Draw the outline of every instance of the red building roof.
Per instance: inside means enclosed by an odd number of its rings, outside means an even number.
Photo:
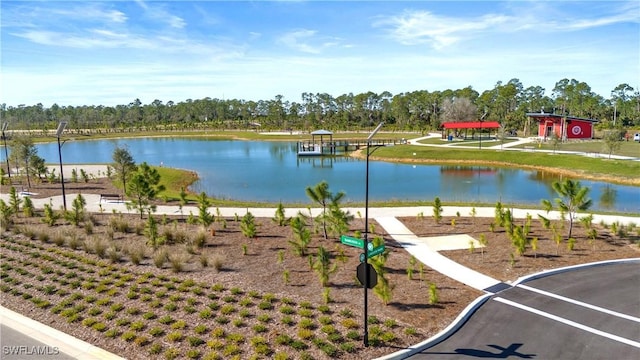
[[[549,113],[527,113],[526,116],[534,118],[540,121],[545,121],[549,120],[554,121],[559,121],[563,119],[570,120],[584,121],[594,123],[599,122],[599,120],[586,118],[575,117]]]
[[[442,124],[445,129],[469,129],[490,128],[499,128],[500,124],[495,121],[485,121],[481,122],[477,121],[475,122],[451,122]]]

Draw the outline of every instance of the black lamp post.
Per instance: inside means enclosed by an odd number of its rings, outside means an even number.
[[[368,206],[369,184],[369,157],[372,152],[370,151],[371,145],[371,140],[384,124],[382,121],[370,134],[367,139],[366,163],[365,190],[365,218],[364,241],[364,261],[366,265],[364,273],[365,284],[364,285],[364,318],[363,322],[364,330],[363,338],[365,347],[369,347],[368,328],[368,296],[369,280],[368,253]]]
[[[2,138],[4,142],[5,154],[7,166],[7,171],[9,179],[11,178],[11,174],[9,162],[8,153],[7,141],[5,132],[8,126],[8,122],[5,122],[2,127]]]
[[[479,149],[483,148],[482,147],[482,132],[483,126],[482,128],[483,120],[484,119],[480,119],[480,127],[479,144]]]
[[[62,160],[61,149],[64,142],[62,143],[60,142],[60,138],[67,124],[66,120],[62,122],[60,122],[56,132],[57,142],[58,144],[59,156],[60,174],[62,191],[63,201],[63,207],[65,211],[67,210],[65,189],[63,171]]]

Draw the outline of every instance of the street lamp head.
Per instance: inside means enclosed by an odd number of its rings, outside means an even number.
[[[367,139],[367,141],[370,141],[380,129],[384,124],[384,122],[380,122],[377,127],[371,132]]]
[[[66,121],[61,121],[56,131],[56,137],[58,137],[59,138],[66,127],[67,123]]]

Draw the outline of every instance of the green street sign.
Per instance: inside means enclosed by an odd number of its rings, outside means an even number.
[[[368,258],[379,255],[383,253],[385,249],[384,245],[382,245],[377,247],[376,247],[371,250],[367,252]],[[361,263],[365,262],[365,255],[366,254],[362,253],[359,255],[359,259]]]
[[[380,245],[380,246],[373,248],[374,249],[368,252],[368,257],[371,258],[371,257],[379,255],[383,253],[385,249],[385,247],[384,245]]]
[[[342,235],[341,238],[341,243],[346,245],[355,247],[360,248],[364,248],[364,240],[353,237]]]

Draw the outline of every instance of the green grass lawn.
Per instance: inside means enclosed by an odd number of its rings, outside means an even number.
[[[489,165],[494,165],[547,168],[554,168],[560,170],[570,170],[584,175],[601,176],[607,178],[617,177],[621,180],[631,180],[636,181],[640,172],[640,162],[624,160],[613,160],[598,158],[590,158],[577,155],[565,154],[556,154],[529,152],[487,150],[479,151],[475,149],[459,149],[451,147],[426,147],[404,146],[383,147],[375,152],[375,156],[380,158],[397,159],[409,161],[417,161],[424,160],[442,163],[456,163],[460,162],[479,163],[485,163]]]
[[[600,140],[590,140],[592,141],[569,142],[559,144],[556,149],[562,151],[572,151],[594,153],[598,153],[607,156],[608,154],[603,142]],[[640,143],[631,141],[627,142],[623,141],[620,148],[612,154],[616,155],[636,157],[640,157]],[[515,146],[517,148],[534,147],[534,149],[549,150],[554,150],[552,143],[548,141],[540,144],[536,143],[533,143]]]

